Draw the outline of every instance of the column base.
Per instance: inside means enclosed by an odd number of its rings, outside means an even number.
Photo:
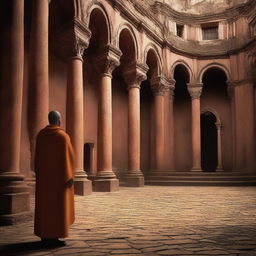
[[[113,192],[119,190],[119,181],[116,177],[116,175],[112,172],[114,171],[101,171],[97,174],[96,178],[93,183],[93,191],[98,192]]]
[[[219,166],[216,170],[216,172],[223,172],[224,171],[222,167],[219,168]]]
[[[204,171],[200,168],[194,167],[190,170],[193,172],[201,172]]]
[[[144,179],[144,178],[145,177],[141,176],[134,177],[131,176],[126,178],[126,182],[125,185],[129,187],[143,187],[145,182]]]
[[[32,214],[30,211],[30,197],[29,190],[24,181],[24,176],[17,173],[3,172],[0,175],[0,181],[1,185],[0,190],[0,225],[11,225],[25,221],[32,219]]]
[[[87,179],[87,175],[85,171],[83,170],[76,170],[74,182],[74,189],[75,195],[82,195],[80,196],[90,195],[92,192],[92,183],[91,181]]]
[[[13,214],[0,215],[0,226],[7,226],[14,225],[28,221],[31,221],[33,218],[33,213],[30,211],[26,211],[28,212],[25,212]]]
[[[36,182],[35,177],[31,177],[29,178],[25,178],[25,180],[24,180],[28,187],[29,191],[29,192],[31,195],[35,195],[35,190]]]
[[[82,179],[76,180],[75,178],[74,185],[74,189],[75,195],[82,195],[80,196],[90,195],[92,192],[92,182],[90,180],[86,179]]]
[[[96,179],[93,184],[93,191],[98,192],[111,192],[118,191],[119,189],[119,180],[115,178],[113,179]]]
[[[144,179],[144,177],[141,171],[139,170],[130,170],[126,176],[126,180],[125,185],[129,187],[143,187],[145,182]]]

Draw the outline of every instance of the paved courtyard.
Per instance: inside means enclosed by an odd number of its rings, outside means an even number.
[[[110,255],[135,256],[180,255],[236,255],[243,256],[256,255],[256,187],[168,187],[146,186],[142,188],[130,188],[122,187],[119,192],[108,193],[96,192],[89,196],[85,197],[76,196],[76,220],[70,231],[70,236],[66,240],[66,246],[55,248],[42,248],[37,237],[33,235],[33,221],[9,227],[0,227],[0,255],[78,255],[99,256]]]

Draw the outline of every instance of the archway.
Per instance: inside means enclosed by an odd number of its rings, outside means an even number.
[[[144,174],[154,167],[154,163],[154,150],[153,152],[154,146],[154,112],[153,106],[154,98],[150,83],[152,77],[158,76],[159,64],[156,51],[150,48],[145,57],[146,61],[146,65],[148,66],[147,79],[141,83],[140,103],[141,121],[141,162],[141,168]]]
[[[191,143],[191,98],[189,94],[187,89],[187,85],[190,81],[190,78],[188,70],[185,65],[179,64],[174,67],[173,76],[176,82],[175,84],[174,97],[174,149],[175,169],[178,171],[189,171],[191,167],[192,158]]]
[[[91,11],[89,18],[88,25],[90,30],[92,34],[89,42],[89,46],[84,52],[84,57],[85,61],[83,67],[83,81],[84,85],[83,89],[84,115],[84,141],[90,142],[89,145],[86,142],[84,149],[84,167],[86,171],[90,169],[88,176],[97,176],[98,162],[97,154],[98,152],[98,143],[99,145],[98,136],[99,120],[98,115],[99,99],[99,75],[97,69],[94,67],[96,66],[95,61],[97,57],[101,52],[103,47],[109,43],[110,32],[109,27],[108,20],[104,10],[97,6],[95,6]]]
[[[217,122],[215,115],[211,112],[207,111],[201,114],[201,167],[203,171],[211,172],[216,170],[217,166],[217,135],[216,120]]]
[[[201,109],[211,112],[217,120],[217,124],[221,122],[221,126],[218,127],[217,134],[217,141],[220,140],[219,146],[217,142],[217,148],[219,147],[222,149],[217,149],[218,154],[217,161],[220,159],[220,166],[216,169],[219,170],[232,169],[233,145],[232,143],[233,139],[232,123],[233,121],[230,100],[228,96],[227,89],[227,75],[225,71],[219,67],[213,66],[206,69],[202,75],[203,89],[202,94],[200,100],[201,105]],[[202,147],[201,152],[205,151]]]

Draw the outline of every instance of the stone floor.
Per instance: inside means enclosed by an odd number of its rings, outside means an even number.
[[[76,223],[71,227],[70,236],[66,240],[66,246],[57,248],[42,248],[37,237],[33,235],[33,221],[9,227],[0,227],[0,255],[80,255],[97,256],[112,255],[133,256],[145,255],[149,256],[166,255],[230,255],[249,256],[256,255],[256,187],[170,187],[146,186],[142,188],[130,188],[122,187],[119,192],[107,193],[98,192],[86,197],[76,196]]]

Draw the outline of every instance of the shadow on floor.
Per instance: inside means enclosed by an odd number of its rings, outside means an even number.
[[[9,255],[27,255],[27,253],[43,251],[47,251],[61,246],[59,245],[46,245],[41,243],[43,242],[39,241],[35,241],[31,242],[26,242],[13,244],[3,245],[5,246],[0,246],[0,255],[8,256]]]

